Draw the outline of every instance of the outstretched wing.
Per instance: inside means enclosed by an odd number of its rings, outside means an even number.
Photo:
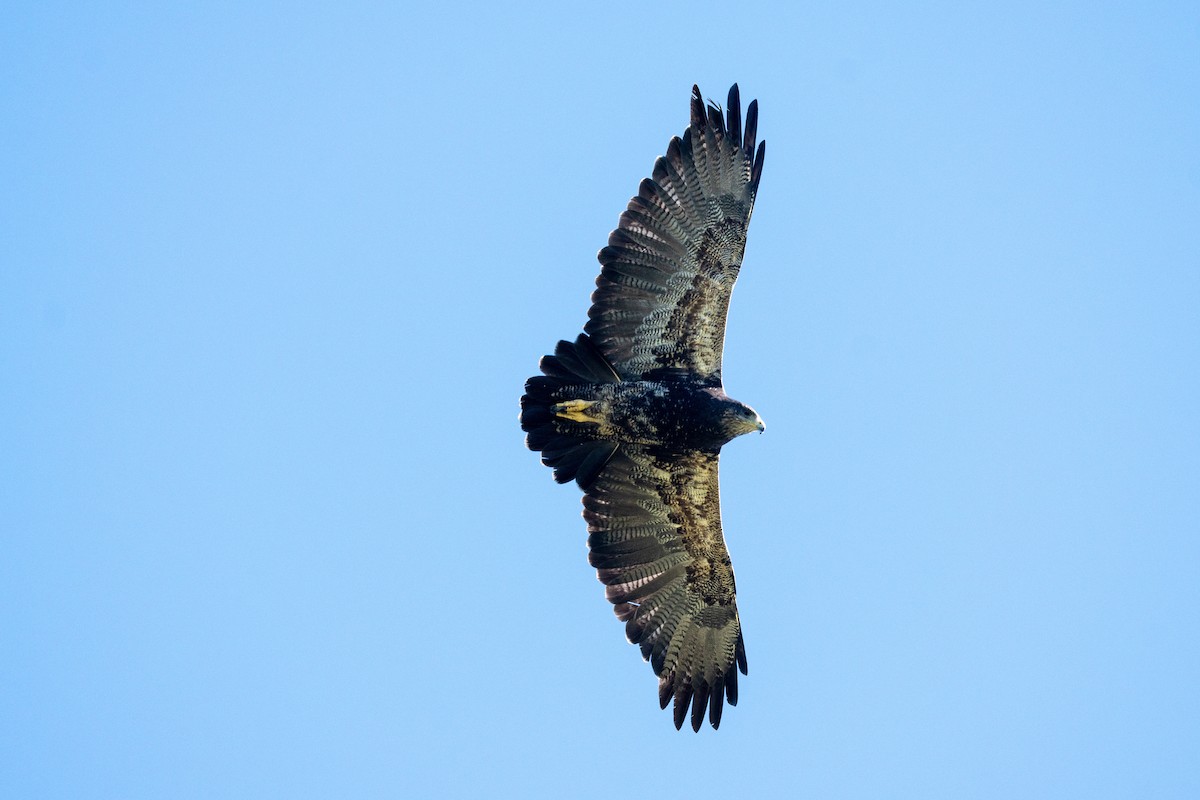
[[[764,160],[765,142],[755,152],[757,101],[750,102],[743,131],[738,86],[731,87],[724,119],[720,108],[710,102],[706,109],[698,87],[693,87],[690,124],[682,138],[672,138],[665,156],[657,158],[651,178],[644,180],[598,257],[602,265],[585,330],[624,379],[636,378],[658,369],[681,369],[719,386],[726,316],[731,292],[741,266],[748,226]]]
[[[622,444],[584,495],[584,514],[589,530],[589,561],[595,566],[631,642],[638,644],[658,676],[661,707],[674,700],[674,723],[680,728],[691,704],[691,726],[699,731],[707,709],[711,726],[718,728],[724,702],[737,703],[737,670],[747,673],[747,663],[735,600],[734,576],[721,530],[718,483],[718,454],[698,451],[659,457],[645,447]]]

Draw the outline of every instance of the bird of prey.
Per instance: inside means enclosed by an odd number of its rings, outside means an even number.
[[[713,729],[719,726],[724,702],[737,703],[737,671],[748,672],[731,562],[723,537],[718,494],[718,456],[723,445],[741,434],[765,429],[754,409],[725,395],[722,379],[722,354],[728,304],[742,261],[748,226],[764,162],[765,142],[756,146],[757,101],[750,102],[743,125],[737,84],[730,89],[724,111],[693,87],[688,127],[655,162],[651,178],[643,180],[598,257],[601,266],[583,334],[539,360],[541,374],[527,379],[519,418],[530,449],[538,452],[559,483],[575,480],[582,490],[590,559],[631,642],[638,644],[658,677],[661,708],[674,701],[674,724],[678,730],[690,714],[691,727],[698,732],[706,714]]]

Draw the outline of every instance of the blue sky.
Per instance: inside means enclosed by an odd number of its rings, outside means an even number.
[[[740,795],[839,798],[1194,797],[1200,794],[1200,120],[1200,11],[1193,3],[651,4],[468,6],[430,5],[39,4],[7,10],[0,31],[0,426],[0,795],[23,798]],[[599,248],[654,159],[686,124],[691,84],[719,100],[733,81],[758,100],[769,153],[726,339],[726,388],[764,415],[768,433],[732,442],[721,464],[725,527],[738,578],[750,671],[719,732],[676,732],[656,703],[656,681],[617,623],[588,564],[577,490],[557,485],[521,441],[516,402],[540,355],[582,328]]]

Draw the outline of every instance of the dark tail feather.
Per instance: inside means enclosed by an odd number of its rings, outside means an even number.
[[[569,399],[588,399],[596,384],[619,382],[620,378],[586,334],[581,334],[574,342],[560,341],[555,349],[555,353],[542,358],[539,365],[544,375],[531,377],[526,383],[525,393],[521,400],[520,425],[527,434],[526,445],[532,450],[541,452],[543,463],[553,468],[555,480],[563,484],[574,479],[585,490],[597,477],[617,449],[617,443],[590,438],[590,425],[556,417],[551,406]]]
[[[612,383],[620,382],[620,378],[594,344],[588,334],[580,334],[574,342],[560,341],[556,347],[554,355],[543,357],[538,366],[546,375],[563,379],[564,383],[585,384]]]

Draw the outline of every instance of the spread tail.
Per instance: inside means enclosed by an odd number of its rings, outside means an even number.
[[[574,480],[584,489],[591,485],[618,447],[615,442],[594,438],[595,425],[582,420],[583,412],[599,384],[620,382],[619,377],[585,333],[572,342],[560,340],[553,355],[544,356],[539,363],[542,375],[532,377],[526,382],[524,395],[521,399],[520,427],[527,432],[526,444],[531,450],[540,451],[543,464],[554,468],[554,479],[562,484]]]

